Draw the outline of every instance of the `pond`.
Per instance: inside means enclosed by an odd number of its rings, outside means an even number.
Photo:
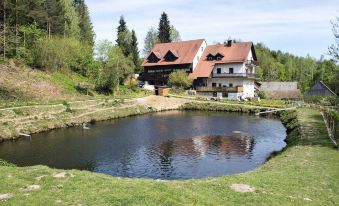
[[[158,179],[184,179],[208,177],[212,177],[249,171],[265,163],[272,152],[282,150],[285,146],[286,131],[279,119],[253,116],[241,114],[217,112],[187,111],[169,111],[125,118],[93,124],[88,131],[80,127],[66,128],[33,135],[31,141],[27,140],[10,141],[0,144],[0,158],[21,166],[42,165],[47,165],[54,168],[67,169],[77,169],[93,171],[121,177],[136,177]]]

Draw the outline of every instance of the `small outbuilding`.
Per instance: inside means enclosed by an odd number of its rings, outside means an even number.
[[[337,96],[336,93],[331,90],[324,82],[320,81],[318,82],[311,88],[307,94],[307,96]]]
[[[267,98],[272,99],[298,99],[301,97],[301,93],[298,87],[298,83],[296,82],[260,82],[255,84],[259,91],[264,91],[266,95]]]

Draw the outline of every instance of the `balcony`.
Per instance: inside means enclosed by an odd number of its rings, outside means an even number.
[[[255,66],[259,66],[259,62],[257,61],[251,60],[247,60],[245,63],[246,66],[251,66],[251,67]]]
[[[196,87],[196,91],[199,92],[225,92],[240,93],[244,91],[243,86],[238,86],[234,87]]]
[[[236,77],[249,78],[257,78],[259,77],[258,74],[252,73],[212,73],[212,77],[216,78],[220,77],[221,78],[232,78]]]

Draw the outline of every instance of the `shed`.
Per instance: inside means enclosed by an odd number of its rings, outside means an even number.
[[[336,93],[331,90],[324,82],[320,81],[318,82],[308,91],[307,96],[337,96]]]
[[[170,88],[166,86],[155,86],[155,95],[164,96],[169,96],[169,92]]]

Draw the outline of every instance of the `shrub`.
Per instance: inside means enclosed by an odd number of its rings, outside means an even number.
[[[82,74],[86,74],[86,70],[85,68],[89,61],[92,57],[91,49],[88,45],[83,44],[78,40],[74,38],[64,38],[55,37],[51,38],[40,39],[34,46],[33,51],[33,66],[40,68],[45,70],[50,69],[54,70],[64,68],[73,70]]]
[[[0,166],[7,167],[14,167],[17,165],[10,163],[7,162],[7,161],[0,159]]]
[[[267,98],[266,94],[264,90],[259,90],[258,95],[259,98],[260,96],[260,99],[266,99]]]
[[[189,79],[188,75],[185,71],[181,70],[177,70],[177,71],[171,73],[169,76],[168,82],[169,86],[173,86],[183,88],[187,88],[191,86],[192,85],[192,81],[193,80]]]

